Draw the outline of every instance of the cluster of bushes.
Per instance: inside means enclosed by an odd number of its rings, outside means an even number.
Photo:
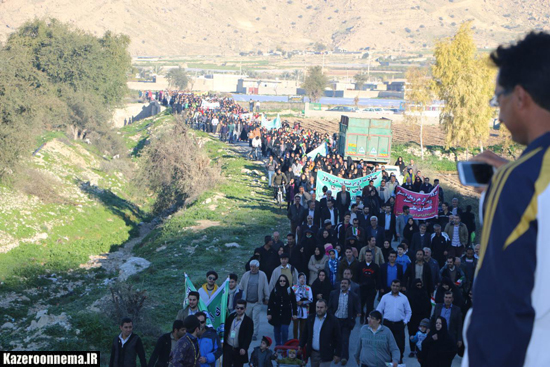
[[[65,131],[74,139],[90,139],[93,143],[101,140],[102,154],[116,155],[124,146],[107,124],[115,107],[119,105],[127,92],[126,81],[131,68],[131,58],[128,52],[129,38],[123,35],[117,35],[107,32],[100,38],[73,28],[56,20],[35,20],[25,24],[9,37],[6,43],[0,49],[0,181],[12,174],[22,158],[29,156],[36,144],[36,138],[45,131],[60,130]]]

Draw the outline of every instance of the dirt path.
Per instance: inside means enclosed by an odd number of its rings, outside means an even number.
[[[157,220],[153,220],[152,222],[144,223],[140,226],[140,231],[139,236],[129,240],[115,252],[99,254],[100,255],[91,255],[88,262],[80,265],[80,268],[87,269],[103,267],[108,273],[113,273],[117,272],[122,264],[131,257],[133,249],[137,244],[141,243],[146,236],[157,226]]]

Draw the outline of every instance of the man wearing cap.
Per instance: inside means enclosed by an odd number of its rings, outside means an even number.
[[[338,214],[336,209],[334,206],[334,201],[328,201],[327,203],[327,207],[323,207],[321,214],[321,218],[323,221],[330,220],[332,226],[336,226],[338,219]]]
[[[286,252],[280,255],[280,261],[281,265],[274,270],[270,279],[269,286],[269,294],[274,289],[277,284],[279,277],[283,274],[287,276],[289,283],[293,285],[297,284],[298,278],[298,273],[297,269],[293,266],[289,264],[289,256]]]
[[[190,315],[185,318],[183,326],[186,328],[187,332],[183,337],[179,339],[174,350],[173,349],[170,355],[170,366],[177,367],[182,367],[199,366],[200,351],[198,339],[202,334],[203,330],[200,326],[201,325],[199,319],[194,315]]]
[[[223,360],[223,367],[241,367],[248,362],[248,350],[253,338],[253,331],[255,327],[254,323],[250,317],[245,314],[247,302],[242,299],[237,301],[236,312],[228,316],[225,324],[224,333]]]
[[[206,277],[207,282],[198,290],[199,293],[201,298],[205,303],[209,301],[213,294],[217,291],[218,287],[216,283],[217,278],[218,280],[218,275],[216,271],[212,270],[211,270],[207,272]]]
[[[290,205],[287,212],[287,216],[290,221],[291,233],[295,236],[297,227],[302,223],[304,216],[305,218],[306,209],[300,204],[301,200],[301,196],[297,193],[294,197],[294,204]]]
[[[262,304],[267,304],[269,299],[270,293],[267,276],[264,272],[259,269],[259,260],[252,260],[250,263],[250,270],[244,273],[239,284],[239,289],[243,291],[242,298],[247,301],[247,316],[250,317],[254,320],[254,336],[257,338],[260,322],[260,313],[262,308]]]
[[[343,222],[345,214],[347,213],[350,207],[351,203],[351,194],[346,190],[346,186],[342,184],[341,189],[341,191],[337,193],[336,201],[337,205],[337,209],[340,214],[339,215],[339,222]]]

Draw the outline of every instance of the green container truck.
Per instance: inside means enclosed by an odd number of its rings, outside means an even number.
[[[348,116],[342,115],[339,128],[338,151],[345,158],[349,157],[357,161],[361,159],[368,162],[388,164],[390,160],[392,136],[392,132],[391,128],[392,120],[384,118],[380,119],[354,118]]]

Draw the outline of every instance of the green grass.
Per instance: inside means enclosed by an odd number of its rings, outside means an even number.
[[[169,330],[182,301],[184,272],[188,273],[197,287],[202,284],[207,270],[215,268],[223,279],[230,271],[242,275],[245,263],[254,249],[262,244],[264,236],[277,230],[284,234],[288,229],[285,210],[279,210],[271,201],[271,191],[260,177],[245,170],[264,170],[244,158],[230,146],[199,132],[194,132],[199,136],[208,139],[204,149],[214,162],[221,164],[223,177],[215,188],[204,193],[194,202],[165,220],[162,225],[150,233],[142,243],[134,248],[134,256],[143,257],[152,262],[150,268],[129,278],[128,282],[136,289],[146,290],[148,295],[143,321],[135,324],[135,330],[142,338],[149,357],[160,331]],[[53,218],[68,219],[68,224],[48,229],[48,239],[39,244],[24,244],[6,254],[0,255],[0,272],[4,282],[0,290],[0,297],[12,291],[19,292],[30,287],[35,290],[26,301],[17,301],[8,309],[0,309],[0,319],[15,319],[18,324],[27,327],[35,316],[29,309],[38,302],[43,302],[49,306],[49,314],[58,315],[64,312],[69,316],[72,330],[66,331],[57,326],[49,326],[36,341],[45,343],[42,350],[101,350],[102,365],[107,364],[112,338],[118,333],[116,323],[107,312],[97,313],[86,310],[94,301],[111,293],[103,282],[109,275],[103,269],[83,270],[77,266],[87,261],[89,255],[113,250],[129,238],[137,222],[147,215],[122,195],[115,195],[111,190],[87,192],[93,199],[94,205],[42,205],[32,214],[33,222],[47,222]],[[145,133],[144,126],[153,123],[150,119],[122,129],[125,138]],[[11,340],[21,340],[31,334],[22,333],[1,333],[0,346],[8,350]],[[68,282],[82,282],[67,295],[56,296]],[[189,229],[203,220],[217,222],[213,226],[200,230]],[[54,272],[64,280],[56,283],[40,275]],[[161,125],[172,116],[161,116],[154,124]],[[113,177],[101,171],[102,180],[107,184]],[[225,243],[237,242],[240,248],[226,248]],[[129,186],[123,182],[119,182],[121,191]],[[0,217],[0,226],[8,221]],[[57,161],[53,154],[49,164]],[[18,219],[21,213],[10,213]],[[37,230],[47,230],[39,226]]]
[[[56,138],[67,138],[66,134],[64,132],[58,131],[50,131],[39,136],[36,141],[37,145],[36,146],[37,148],[46,143]]]
[[[240,68],[241,67],[235,66],[224,66],[216,64],[206,63],[189,63],[188,66],[190,68],[194,68],[208,70],[239,70]]]
[[[19,241],[19,246],[6,253],[0,253],[0,281],[4,282],[0,291],[17,290],[36,284],[39,276],[48,272],[67,271],[87,262],[90,255],[108,252],[116,248],[138,233],[137,225],[148,218],[151,200],[138,191],[132,182],[127,177],[91,166],[93,161],[100,163],[103,159],[94,147],[83,143],[70,141],[65,147],[76,157],[83,160],[87,166],[83,167],[77,161],[73,162],[65,156],[45,150],[29,163],[29,167],[49,171],[58,176],[62,181],[53,181],[56,191],[71,193],[62,201],[54,201],[50,202],[28,195],[29,205],[0,207],[0,231]],[[47,142],[57,138],[64,142],[66,138],[63,133],[49,133],[40,137],[39,143]],[[17,187],[2,186],[0,191],[5,198],[18,194]],[[85,185],[90,176],[90,171],[97,179],[97,184]],[[161,121],[169,116],[160,116],[153,123]],[[31,241],[38,234],[42,238]],[[143,121],[143,126],[151,122]],[[132,125],[128,129],[137,128]],[[143,131],[134,134],[147,133]]]
[[[262,244],[264,236],[277,230],[284,234],[288,229],[285,210],[279,210],[271,201],[271,191],[260,177],[243,170],[258,170],[262,173],[262,168],[243,158],[228,145],[211,138],[207,134],[196,132],[197,136],[209,138],[204,149],[212,159],[221,163],[223,178],[215,188],[204,193],[193,203],[165,220],[162,225],[150,233],[142,243],[134,248],[134,256],[144,257],[152,263],[148,269],[129,278],[128,282],[136,289],[146,290],[148,295],[144,321],[135,325],[135,332],[142,337],[149,357],[160,332],[169,330],[182,302],[184,271],[189,275],[197,287],[203,284],[206,271],[216,268],[222,280],[230,271],[242,275],[244,266],[254,249]],[[85,284],[75,289],[72,294],[47,300],[50,314],[67,313],[71,318],[72,329],[60,338],[61,329],[54,327],[46,329],[48,350],[101,350],[102,364],[107,364],[113,337],[118,333],[116,324],[107,313],[95,313],[85,310],[92,302],[109,293],[108,287],[100,285],[107,275],[103,270],[93,270],[88,272],[78,271],[64,275],[73,281],[86,280]],[[37,300],[48,298],[55,289],[49,280],[40,277],[40,291],[29,301],[12,310],[14,316],[23,317],[30,306]],[[220,222],[215,226],[196,231],[188,227],[198,224],[199,219]],[[237,242],[240,248],[226,248],[225,243]],[[0,345],[4,346],[11,339],[0,337]],[[207,199],[220,198],[207,203]]]
[[[395,163],[395,162],[400,155],[405,162],[409,162],[413,158],[417,164],[421,164],[429,168],[434,171],[447,172],[456,171],[456,162],[450,161],[446,159],[439,160],[439,158],[435,156],[431,155],[425,155],[424,161],[421,162],[419,157],[416,156],[407,152],[406,149],[410,147],[420,148],[419,144],[413,143],[408,143],[404,144],[392,144],[392,160],[391,164]],[[436,149],[441,151],[444,153],[458,151],[455,149],[445,151],[443,147],[437,146],[425,146],[425,148],[430,149]]]

